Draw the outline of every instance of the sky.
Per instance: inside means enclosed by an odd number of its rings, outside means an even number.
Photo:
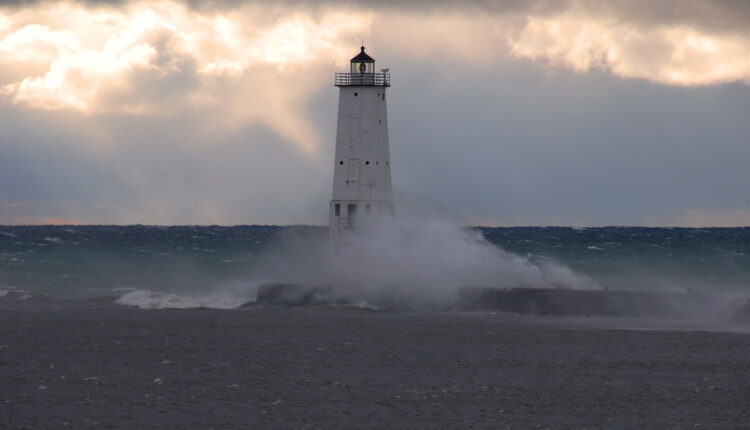
[[[0,224],[326,224],[331,191],[338,94],[333,73],[344,70],[363,42],[378,68],[390,68],[392,85],[388,101],[392,171],[396,205],[417,200],[458,216],[468,224],[496,226],[543,225],[748,226],[750,217],[750,2],[723,0],[640,0],[376,1],[107,1],[10,1],[0,5]]]

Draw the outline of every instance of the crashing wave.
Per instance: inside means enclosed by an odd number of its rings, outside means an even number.
[[[136,307],[143,309],[190,309],[199,308],[222,309],[234,309],[240,307],[248,301],[242,298],[214,295],[206,297],[196,297],[144,290],[139,289],[128,292],[117,299],[115,303],[120,305]]]

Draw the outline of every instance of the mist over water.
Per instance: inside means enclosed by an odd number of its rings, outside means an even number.
[[[452,217],[398,206],[397,218],[364,224],[337,253],[330,245],[326,227],[306,226],[234,226],[0,226],[0,301],[27,302],[41,296],[46,300],[109,297],[108,302],[151,309],[208,307],[233,308],[254,300],[259,286],[268,283],[293,283],[311,286],[330,286],[348,302],[383,308],[441,309],[455,302],[460,287],[525,288],[687,292],[748,296],[750,284],[750,228],[711,229],[684,229],[621,227],[579,229],[558,227],[470,228]]]
[[[301,246],[285,244],[270,251],[256,275],[261,282],[281,282],[330,286],[347,299],[360,299],[377,307],[384,305],[420,309],[438,308],[456,303],[460,287],[600,289],[601,285],[586,275],[575,272],[554,260],[522,256],[508,252],[487,241],[480,231],[466,228],[449,218],[406,212],[406,214],[387,218],[362,220],[355,231],[350,232],[336,248],[327,240],[312,241],[296,238],[290,242]]]

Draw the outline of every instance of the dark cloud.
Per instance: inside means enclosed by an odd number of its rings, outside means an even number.
[[[111,219],[117,205],[133,199],[134,195],[113,172],[112,160],[107,160],[97,153],[89,150],[87,142],[93,137],[83,130],[90,129],[90,125],[75,114],[69,115],[58,113],[19,110],[0,103],[0,151],[3,155],[0,159],[0,222],[10,222],[18,218],[25,219],[48,218],[85,219],[90,222]]]
[[[653,223],[668,225],[678,222],[677,215],[694,208],[715,209],[741,209],[750,207],[750,198],[743,190],[750,177],[745,166],[750,154],[746,139],[750,128],[742,113],[750,111],[750,89],[742,85],[688,89],[664,87],[640,81],[622,81],[603,74],[583,76],[559,72],[553,75],[521,65],[505,65],[495,73],[465,76],[460,80],[449,80],[439,74],[432,77],[406,71],[395,80],[390,102],[394,183],[478,219],[528,220],[532,223],[634,224]],[[432,106],[427,112],[421,106]]]
[[[625,21],[644,26],[651,26],[681,24],[708,29],[715,32],[736,31],[746,32],[750,26],[750,2],[742,0],[630,0],[610,1],[588,0],[476,0],[472,1],[452,0],[211,0],[207,1],[191,0],[177,0],[195,9],[200,10],[229,9],[245,5],[269,5],[275,8],[301,8],[340,7],[344,9],[358,8],[395,10],[411,13],[430,13],[447,10],[484,12],[494,14],[518,13],[522,14],[549,15],[572,9],[579,9],[594,15],[610,15]],[[2,5],[14,7],[57,3],[57,0],[5,0]],[[130,3],[135,0],[77,0],[79,4],[93,5],[114,5]]]
[[[283,224],[311,222],[322,218],[328,205],[313,205],[328,198],[325,187],[327,172],[265,127],[249,126],[232,135],[210,142],[204,141],[195,126],[202,121],[189,115],[165,117],[134,117],[98,116],[96,120],[109,136],[109,142],[97,142],[82,128],[61,123],[59,112],[54,115],[58,120],[45,122],[43,127],[38,127],[38,121],[52,116],[29,111],[19,112],[5,106],[0,124],[0,152],[0,224],[12,222],[54,218],[87,223],[115,223],[180,224],[209,223],[235,224],[250,223]]]
[[[640,0],[633,0],[606,2],[599,2],[590,0],[581,3],[588,10],[594,13],[608,14],[621,20],[643,26],[680,25],[708,30],[719,33],[740,31],[746,34],[750,28],[750,2],[739,0],[662,0],[658,1]]]

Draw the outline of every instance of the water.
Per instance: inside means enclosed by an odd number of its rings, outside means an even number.
[[[110,295],[115,288],[144,288],[158,291],[191,292],[209,287],[214,284],[242,278],[264,248],[278,240],[286,228],[280,227],[207,227],[185,226],[166,227],[136,226],[28,226],[0,227],[0,281],[4,286],[63,297],[90,297],[105,294]]]
[[[0,425],[3,429],[90,428],[502,428],[710,429],[746,428],[750,412],[747,407],[750,378],[750,335],[710,331],[609,329],[605,326],[507,315],[476,314],[371,312],[357,309],[308,307],[259,309],[251,311],[191,310],[155,312],[119,309],[42,312],[0,312],[0,333],[3,385],[1,392]]]
[[[706,292],[720,298],[750,293],[750,229],[538,228],[463,228],[454,223],[434,219],[380,226],[361,232],[344,255],[331,252],[326,228],[305,226],[169,227],[127,226],[32,226],[0,227],[0,343],[2,380],[0,422],[1,428],[298,427],[407,428],[458,427],[503,428],[737,428],[748,421],[750,314],[747,302],[704,300]],[[597,304],[646,304],[690,290],[701,294],[678,294],[700,303],[688,308],[688,320],[639,317],[454,310],[441,308],[462,285],[542,288],[547,290],[513,290],[571,298],[581,295]],[[363,299],[344,306],[266,307],[229,311],[255,299],[260,284],[273,281],[334,285]],[[426,312],[372,311],[383,299],[429,307]],[[569,290],[606,289],[667,291],[653,294]]]
[[[750,292],[750,228],[656,228],[634,227],[576,228],[552,227],[530,227],[526,228],[484,228],[480,229],[489,241],[512,252],[542,256],[560,261],[574,270],[586,274],[615,289],[642,290],[664,289],[674,291],[693,290],[713,292],[726,291]]]
[[[393,285],[393,289],[423,295],[437,291],[440,282],[457,287],[466,284],[501,287],[568,288],[651,291],[677,291],[750,294],[750,228],[643,228],[639,227],[571,228],[560,227],[460,228],[450,225],[424,227],[375,247],[344,264],[323,255],[328,248],[326,227],[309,226],[167,226],[0,226],[0,295],[13,294],[16,299],[40,296],[65,299],[112,297],[121,304],[148,308],[171,307],[205,307],[232,308],[254,299],[259,284],[282,281],[327,283],[339,281],[354,285],[361,274],[372,286]],[[345,273],[336,265],[350,267],[350,273]],[[399,285],[399,278],[410,281]]]

